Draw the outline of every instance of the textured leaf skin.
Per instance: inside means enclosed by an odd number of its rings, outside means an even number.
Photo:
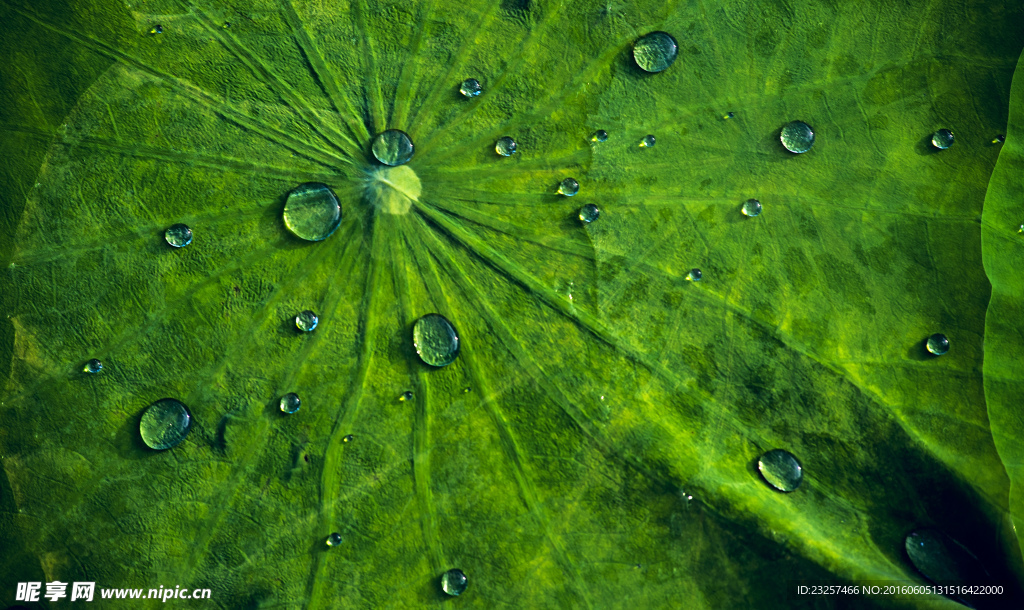
[[[5,602],[19,580],[87,580],[109,587],[208,586],[220,608],[408,607],[440,603],[440,574],[457,566],[470,576],[467,592],[448,603],[481,607],[956,607],[941,597],[797,598],[791,593],[798,580],[920,580],[901,549],[907,532],[934,526],[968,545],[1017,602],[1024,577],[1011,515],[1020,516],[1019,477],[1019,338],[1011,328],[1019,283],[988,204],[1012,217],[1017,170],[1013,122],[1004,153],[988,142],[1005,128],[1014,70],[1024,35],[1019,3],[637,2],[265,2],[213,3],[3,0],[0,75],[0,260],[2,405],[0,409],[0,571]],[[370,138],[387,127],[410,133],[423,192],[408,214],[383,214],[364,195]],[[288,234],[279,218],[287,190],[304,181],[328,182],[343,201],[343,225],[324,242],[304,243]],[[188,440],[170,451],[150,452],[138,436],[144,406],[168,395],[186,402],[197,422]],[[457,362],[439,370],[421,364],[410,345],[411,323],[431,311],[453,320],[463,345]],[[651,30],[669,31],[681,42],[677,63],[659,75],[641,74],[631,62],[631,41]],[[805,480],[792,494],[775,493],[756,475],[756,457],[773,447],[791,450],[804,463]],[[795,118],[816,127],[815,148],[797,157],[780,148],[778,129]],[[194,228],[194,243],[174,252],[161,239],[164,228],[179,221]],[[933,331],[950,336],[950,354],[930,359],[922,345]],[[316,309],[322,326],[307,336],[294,332],[294,314]],[[950,127],[958,142],[940,154],[928,149],[931,132]],[[303,396],[302,410],[286,418],[276,402],[290,390]],[[485,93],[467,101],[456,90],[468,75],[481,79]],[[601,219],[582,228],[575,213],[586,202],[601,206]],[[492,146],[504,134],[517,138],[518,154],[501,159]],[[761,217],[745,220],[738,208],[750,196],[765,204]],[[567,175],[582,185],[571,200],[553,193]],[[81,375],[82,362],[103,358],[103,374]],[[1003,177],[985,192],[998,155]],[[612,134],[603,145],[588,142],[596,128]],[[323,541],[336,530],[345,541],[329,551]],[[683,280],[693,266],[704,270],[699,285]],[[658,136],[653,149],[635,145],[648,133]]]

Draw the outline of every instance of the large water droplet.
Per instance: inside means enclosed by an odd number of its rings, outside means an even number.
[[[95,374],[100,372],[103,368],[103,363],[98,359],[93,358],[84,364],[83,371],[86,373],[91,374]]]
[[[946,354],[949,349],[949,339],[943,334],[937,333],[928,337],[926,344],[926,349],[932,354],[938,356]]]
[[[343,539],[340,533],[335,532],[330,534],[327,538],[326,543],[328,547],[338,546],[342,543]]]
[[[598,219],[600,212],[597,206],[593,204],[586,204],[579,209],[579,219],[585,223],[590,223]]]
[[[437,367],[442,367],[448,365],[456,359],[459,349],[459,339],[456,331],[452,324],[444,317],[439,314],[427,314],[416,321],[413,328],[413,340],[416,351],[425,364]]]
[[[640,147],[653,147],[656,143],[656,139],[653,134],[649,134],[642,138],[639,144]]]
[[[574,196],[579,190],[579,182],[573,178],[564,178],[559,185],[558,193],[568,197]]]
[[[815,139],[815,135],[812,129],[808,124],[801,121],[792,121],[783,127],[780,137],[782,143],[787,150],[794,153],[805,153],[813,146]]]
[[[937,530],[930,528],[922,528],[912,532],[905,538],[905,550],[910,561],[921,574],[936,584],[952,586],[961,585],[981,585],[991,581],[991,577],[977,557],[956,540]],[[949,595],[954,599],[964,602],[970,602],[971,595]]]
[[[458,569],[450,569],[442,577],[441,582],[443,591],[450,596],[458,596],[466,590],[468,583],[468,579],[462,570]]]
[[[185,405],[176,399],[165,398],[152,403],[144,412],[140,422],[140,432],[143,440],[151,449],[162,450],[171,448],[179,444],[188,434],[191,424],[191,416]]]
[[[297,237],[309,241],[317,241],[324,240],[336,230],[341,221],[341,208],[337,197],[327,185],[315,182],[308,182],[299,185],[288,194],[283,213],[283,219],[286,226]]]
[[[482,91],[482,87],[479,81],[474,78],[468,78],[461,83],[460,92],[464,97],[470,98],[478,96]]]
[[[600,128],[591,135],[591,140],[595,142],[604,142],[608,140],[609,135],[607,131]]]
[[[299,410],[301,405],[301,401],[297,393],[292,392],[284,395],[280,400],[279,406],[281,411],[287,414],[293,414]]]
[[[311,332],[318,326],[318,316],[313,312],[309,310],[305,310],[296,315],[295,323],[298,330],[304,332]]]
[[[749,217],[756,217],[762,212],[762,204],[756,199],[748,199],[742,206],[741,210],[743,214]]]
[[[514,139],[508,136],[506,136],[501,138],[496,142],[495,149],[498,154],[504,156],[509,156],[515,153],[517,148],[517,145]]]
[[[190,244],[193,236],[191,228],[184,224],[179,223],[171,226],[165,232],[165,239],[168,244],[176,248],[180,248]]]
[[[696,282],[702,280],[702,271],[698,268],[692,268],[688,273],[686,277],[687,280]]]
[[[675,60],[678,54],[678,45],[674,37],[665,32],[657,31],[645,35],[636,41],[633,48],[633,56],[638,66],[646,72],[656,73],[666,70]]]
[[[936,148],[942,150],[948,149],[954,142],[954,134],[948,129],[940,129],[933,133],[931,141],[932,145]]]
[[[774,449],[767,452],[759,458],[758,467],[763,478],[774,488],[783,492],[792,492],[799,486],[802,480],[802,467],[796,457],[787,451],[780,449]]]
[[[413,142],[407,134],[400,130],[391,129],[380,133],[375,138],[372,144],[372,151],[377,160],[388,166],[396,166],[405,164],[412,158],[414,150]]]

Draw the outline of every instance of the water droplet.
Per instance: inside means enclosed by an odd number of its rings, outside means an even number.
[[[140,432],[143,440],[151,449],[162,450],[169,449],[179,444],[188,434],[191,424],[191,416],[185,405],[176,399],[165,398],[152,403],[143,413],[140,423]]]
[[[103,363],[98,359],[93,358],[84,364],[83,371],[86,373],[91,374],[95,374],[100,372],[103,368]]]
[[[165,239],[168,244],[176,248],[180,248],[189,245],[192,240],[192,230],[185,224],[178,223],[171,226],[165,232]]]
[[[297,393],[292,392],[284,395],[280,400],[280,410],[287,414],[293,414],[299,410],[301,405],[301,401]]]
[[[650,73],[662,72],[672,65],[678,54],[678,45],[674,37],[665,32],[656,31],[645,35],[636,41],[633,48],[633,56],[638,66],[643,70]]]
[[[462,570],[458,569],[450,569],[442,577],[442,588],[444,592],[451,596],[457,596],[464,592],[468,584],[468,579]]]
[[[413,330],[413,341],[417,353],[426,364],[437,367],[443,367],[454,361],[458,354],[459,348],[459,339],[456,331],[452,324],[444,317],[439,314],[428,314],[416,320]]]
[[[559,185],[558,193],[568,197],[574,196],[579,190],[579,182],[573,178],[564,178]]]
[[[654,135],[648,134],[640,141],[639,146],[642,147],[652,147],[656,144],[656,139]]]
[[[414,395],[412,391],[405,391],[399,398],[400,401],[410,401],[413,399]]]
[[[802,480],[802,467],[796,457],[787,451],[780,449],[774,449],[767,452],[759,458],[758,467],[763,478],[774,488],[783,492],[792,492],[799,486]]]
[[[285,225],[295,236],[308,241],[321,241],[330,236],[341,223],[341,208],[337,197],[327,185],[315,182],[308,182],[299,185],[289,193],[284,207],[283,218]]]
[[[461,83],[460,92],[464,97],[470,98],[478,96],[482,91],[482,87],[479,81],[474,78],[468,78]]]
[[[722,116],[724,120],[726,120],[731,119],[735,117],[735,113],[731,111]]]
[[[815,135],[812,129],[808,124],[801,121],[792,121],[783,127],[780,137],[782,143],[787,150],[793,153],[805,153],[813,146],[815,139]]]
[[[467,393],[471,392],[471,388],[469,387],[465,387],[463,391],[465,393]]]
[[[311,332],[318,326],[318,316],[313,312],[309,310],[305,310],[296,315],[295,323],[298,330],[304,332]]]
[[[579,219],[585,223],[590,223],[598,219],[600,212],[597,206],[593,204],[586,204],[579,209]]]
[[[1017,233],[1024,234],[1024,223],[1022,223],[1019,228]]]
[[[992,140],[992,144],[1001,144],[1005,142],[1005,135],[1003,134],[999,134]]]
[[[687,280],[696,282],[701,280],[702,276],[702,271],[697,268],[692,268],[688,273],[686,277]]]
[[[932,145],[936,148],[942,150],[948,149],[954,142],[954,135],[949,129],[940,129],[933,133],[931,141]]]
[[[601,129],[595,131],[591,136],[591,140],[595,142],[603,142],[607,141],[608,137],[608,131]]]
[[[921,528],[910,533],[905,539],[905,550],[910,561],[921,574],[934,583],[944,585],[979,584],[988,582],[991,578],[978,558],[959,542],[940,531],[930,528]],[[965,599],[969,600],[969,596],[953,596],[955,600]]]
[[[350,434],[349,434],[344,437],[343,438],[343,442],[347,443],[352,441],[353,439],[354,441],[354,435]]]
[[[749,217],[756,217],[762,212],[762,206],[758,199],[747,199],[742,206],[741,210],[743,214]]]
[[[414,147],[411,139],[404,131],[392,129],[380,133],[375,138],[372,144],[372,151],[377,160],[385,165],[392,166],[404,165],[413,157]]]
[[[937,333],[928,337],[926,343],[926,347],[929,352],[934,355],[939,356],[946,354],[949,349],[949,339],[943,334]]]
[[[498,154],[504,156],[509,156],[515,153],[517,148],[517,145],[514,139],[508,136],[506,136],[499,139],[496,143],[495,149]]]
[[[155,35],[163,33],[163,29],[162,25],[158,24],[154,26],[153,26],[149,32],[150,34]]]
[[[335,532],[330,534],[327,538],[326,543],[328,547],[338,546],[342,543],[343,539],[340,533]]]

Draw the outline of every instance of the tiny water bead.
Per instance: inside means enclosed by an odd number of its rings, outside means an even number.
[[[652,147],[656,144],[656,139],[654,135],[648,134],[640,141],[639,145],[641,148]]]
[[[327,538],[326,543],[328,547],[332,547],[340,545],[342,543],[343,539],[340,533],[335,532],[330,534]]]
[[[943,334],[937,333],[928,337],[926,344],[926,349],[932,354],[938,356],[946,354],[949,349],[949,339]]]
[[[163,29],[162,25],[158,24],[157,24],[150,29],[149,33],[152,35],[162,34],[163,33]]]
[[[697,268],[692,268],[688,273],[686,277],[687,280],[696,282],[701,280],[702,276],[702,271]]]
[[[802,480],[802,466],[794,455],[787,451],[780,449],[774,449],[767,452],[760,457],[758,463],[758,468],[764,480],[777,490],[784,492],[792,492],[799,486]]]
[[[295,319],[295,323],[298,330],[304,332],[311,332],[318,326],[318,316],[313,311],[305,310],[296,315]]]
[[[404,131],[392,129],[380,133],[374,139],[372,146],[372,152],[375,158],[384,165],[393,166],[403,165],[413,157],[414,147],[411,139]]]
[[[299,410],[301,405],[301,401],[299,397],[296,393],[292,392],[284,395],[280,400],[280,410],[284,413],[289,414],[293,414]]]
[[[643,36],[634,43],[633,55],[637,65],[643,70],[650,73],[662,72],[672,65],[678,54],[678,45],[676,39],[668,33],[661,31],[655,31]]]
[[[454,326],[443,316],[439,314],[427,314],[416,321],[413,328],[413,338],[414,346],[421,360],[427,364],[436,367],[443,367],[453,362],[459,354],[459,338]]]
[[[399,401],[406,402],[406,401],[410,401],[413,399],[414,395],[412,391],[406,391],[401,394],[399,398]]]
[[[349,434],[344,437],[343,438],[343,442],[347,443],[352,441],[353,439],[354,441],[354,435],[350,434]]]
[[[730,111],[723,115],[723,119],[726,120],[731,119],[735,117],[735,113]]]
[[[459,90],[461,94],[467,98],[477,97],[482,91],[482,87],[479,81],[474,78],[468,78],[462,82]]]
[[[83,368],[83,372],[90,374],[95,374],[100,372],[103,368],[103,363],[98,359],[93,358],[86,362]]]
[[[1005,142],[1005,135],[1003,134],[999,134],[992,140],[992,144],[1001,144]]]
[[[164,236],[167,243],[171,246],[177,248],[185,247],[191,243],[193,237],[191,228],[184,224],[179,223],[173,225],[166,230]]]
[[[468,583],[467,577],[463,571],[459,569],[451,569],[444,573],[441,580],[442,588],[445,593],[451,596],[458,596],[466,590]]]
[[[815,139],[815,135],[811,127],[806,123],[802,121],[793,121],[783,126],[780,136],[781,141],[784,147],[789,151],[793,153],[805,153],[813,146]]]
[[[169,449],[179,444],[187,435],[191,426],[191,416],[184,404],[174,398],[165,398],[152,403],[143,413],[140,423],[140,433],[144,442],[151,448],[157,450]]]
[[[579,190],[579,182],[573,178],[564,178],[559,185],[558,193],[565,196],[570,197],[574,196]]]
[[[607,141],[609,135],[606,130],[601,129],[594,132],[591,136],[591,141],[600,143]]]
[[[593,204],[586,204],[579,209],[579,219],[584,223],[590,223],[598,219],[600,212],[597,206]]]
[[[308,241],[321,241],[330,236],[338,227],[341,221],[341,208],[337,196],[327,185],[316,182],[308,182],[299,185],[288,194],[283,212],[283,220],[289,231],[301,239]]]
[[[752,198],[743,203],[741,210],[744,215],[750,217],[756,217],[762,212],[762,206],[759,200]]]
[[[514,139],[508,136],[506,136],[501,138],[496,142],[495,149],[498,154],[504,156],[510,156],[516,152],[517,145]]]
[[[931,142],[934,147],[940,150],[948,149],[954,142],[954,134],[948,129],[940,129],[932,134]]]

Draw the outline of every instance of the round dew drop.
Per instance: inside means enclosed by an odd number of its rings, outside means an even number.
[[[433,367],[442,367],[452,363],[458,355],[459,349],[459,337],[453,325],[444,317],[439,314],[427,314],[416,321],[413,328],[413,342],[417,353],[423,362]]]
[[[298,330],[304,332],[311,332],[318,326],[318,316],[313,311],[305,310],[296,315],[295,319],[295,323]]]
[[[783,492],[792,492],[799,486],[802,480],[802,466],[794,455],[787,451],[780,449],[774,449],[765,453],[759,458],[758,467],[761,475],[767,483],[777,490]]]
[[[467,577],[463,571],[459,569],[450,569],[442,577],[441,582],[443,591],[450,596],[457,596],[461,594],[466,590],[468,583]]]
[[[301,405],[301,401],[299,397],[296,393],[292,392],[285,395],[280,399],[279,405],[282,412],[288,414],[293,414],[299,410]]]
[[[185,224],[178,223],[171,226],[165,232],[165,240],[171,247],[180,248],[189,245],[193,239],[192,230]]]
[[[735,117],[735,113],[731,111],[724,114],[722,118],[725,120],[731,119]]]
[[[639,145],[641,148],[652,147],[656,144],[656,137],[652,134],[648,134],[641,140]]]
[[[321,241],[330,236],[338,227],[341,221],[341,208],[337,196],[327,185],[315,182],[308,182],[299,185],[288,194],[283,213],[283,219],[286,227],[292,234],[306,241]]]
[[[687,280],[696,282],[702,280],[702,271],[697,268],[692,268],[688,273],[686,277]]]
[[[932,145],[937,149],[942,150],[948,149],[954,142],[954,134],[948,129],[940,129],[933,133],[931,140]]]
[[[581,222],[588,224],[598,219],[600,211],[596,205],[592,204],[586,204],[580,208],[578,215]]]
[[[600,129],[591,134],[591,141],[600,143],[607,141],[608,137],[608,131]]]
[[[559,185],[558,194],[570,197],[574,196],[579,190],[579,182],[573,178],[564,178]]]
[[[756,217],[762,212],[762,204],[756,199],[748,199],[742,206],[741,210],[744,215],[750,217]]]
[[[943,334],[937,333],[928,337],[926,344],[926,349],[932,354],[938,356],[946,354],[949,349],[949,339]]]
[[[806,123],[802,121],[792,121],[783,127],[780,136],[781,141],[784,147],[789,151],[793,153],[805,153],[813,146],[815,139],[815,135],[811,127]]]
[[[326,543],[328,547],[332,547],[340,545],[342,543],[343,539],[340,533],[335,532],[330,534],[327,538]]]
[[[393,166],[403,165],[413,157],[414,147],[411,138],[404,131],[392,129],[382,132],[376,136],[372,144],[372,152],[375,158],[384,165]]]
[[[410,401],[413,399],[414,395],[412,391],[406,391],[399,397],[399,401],[406,402],[406,401]]]
[[[482,91],[482,87],[479,81],[474,78],[468,78],[462,82],[459,90],[461,94],[467,98],[477,97]]]
[[[343,438],[343,442],[346,443],[350,442],[354,439],[354,435],[350,434],[349,434],[344,437]]]
[[[143,414],[140,423],[140,433],[143,440],[150,448],[157,450],[169,449],[179,444],[188,434],[191,424],[191,416],[184,404],[174,398],[163,398],[149,405]]]
[[[637,65],[643,70],[650,73],[656,73],[664,71],[674,63],[678,54],[678,45],[674,37],[665,32],[657,31],[645,35],[636,41],[633,48],[633,55]]]
[[[515,153],[517,149],[517,145],[514,139],[508,136],[506,136],[501,138],[496,142],[495,149],[498,154],[504,156],[510,156]]]
[[[83,371],[88,374],[95,374],[100,372],[103,368],[103,363],[98,359],[93,358],[86,362],[83,368]]]

